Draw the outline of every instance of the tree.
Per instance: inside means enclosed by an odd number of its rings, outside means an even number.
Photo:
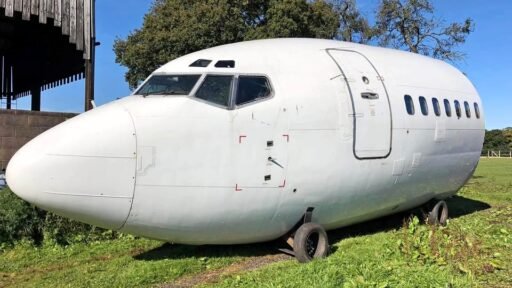
[[[474,30],[474,24],[472,18],[467,18],[463,23],[451,23],[445,26],[443,21],[434,17],[434,8],[432,4],[429,0],[381,0],[377,15],[377,26],[381,34],[380,41],[380,45],[402,49],[440,59],[452,61],[463,59],[464,54],[455,48],[466,41],[466,37]]]
[[[505,134],[507,130],[507,129],[502,130],[496,129],[494,130],[487,130],[485,134],[485,139],[484,141],[483,150],[506,150],[511,149],[512,139],[507,137]]]
[[[149,12],[145,16],[142,28],[134,31],[125,39],[116,39],[114,46],[114,51],[116,55],[116,62],[127,67],[128,71],[125,76],[130,88],[134,88],[154,70],[169,61],[186,54],[209,47],[251,39],[286,37],[303,37],[334,38],[338,25],[338,19],[332,6],[321,0],[310,1],[302,0],[272,0],[268,1],[260,0],[253,1],[241,0],[155,0]]]
[[[336,39],[349,42],[354,42],[363,44],[368,43],[379,35],[379,30],[375,27],[369,24],[369,21],[359,11],[355,0],[339,0],[334,2],[334,6],[339,18],[339,27]]]
[[[504,129],[503,130],[503,135],[507,140],[509,143],[508,145],[510,150],[512,150],[512,127],[508,127]]]

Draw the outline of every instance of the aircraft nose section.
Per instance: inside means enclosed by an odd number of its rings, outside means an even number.
[[[15,154],[9,163],[6,172],[7,182],[12,191],[25,200],[37,206],[63,216],[101,227],[112,229],[120,229],[126,221],[131,207],[135,182],[136,160],[136,136],[131,115],[118,103],[111,103],[75,117],[45,132],[28,143]]]

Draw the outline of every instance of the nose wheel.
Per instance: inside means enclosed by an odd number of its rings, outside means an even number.
[[[282,252],[294,256],[301,263],[306,263],[311,261],[314,259],[325,258],[328,254],[330,249],[327,234],[324,228],[320,225],[311,221],[312,219],[312,213],[314,208],[310,207],[303,216],[301,221],[299,221],[295,227],[295,231],[286,241],[293,250],[285,249],[278,249]]]
[[[445,201],[438,201],[432,209],[428,214],[427,219],[427,223],[431,225],[438,225],[445,226],[447,222],[448,216],[448,207]]]
[[[293,238],[293,251],[296,258],[300,263],[305,263],[309,262],[314,259],[322,258],[326,257],[329,251],[329,246],[327,234],[321,225],[315,223],[309,222],[311,223],[306,223],[300,226],[296,232]]]

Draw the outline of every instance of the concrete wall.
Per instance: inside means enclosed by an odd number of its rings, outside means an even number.
[[[68,113],[40,112],[16,110],[6,110],[0,109],[0,169],[5,169],[10,159],[18,149],[22,147],[26,143],[33,138],[52,127],[72,117],[76,116],[76,114]]]

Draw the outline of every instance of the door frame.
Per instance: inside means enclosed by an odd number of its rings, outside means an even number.
[[[341,73],[348,88],[349,93],[351,102],[352,109],[353,129],[353,138],[352,149],[354,157],[359,160],[366,160],[385,159],[389,157],[392,151],[393,141],[393,126],[392,109],[390,101],[390,97],[383,79],[379,72],[370,60],[363,54],[357,51],[349,49],[335,48],[327,48],[326,51],[327,54],[332,60],[339,69]],[[354,96],[346,74],[344,70],[331,54],[330,51],[338,51],[356,53],[363,57],[370,65],[374,70],[380,79],[385,92],[389,109],[390,129],[390,141],[389,150],[387,154],[383,156],[377,157],[361,157],[357,156],[356,151],[356,137],[357,129],[356,114],[354,100]]]

